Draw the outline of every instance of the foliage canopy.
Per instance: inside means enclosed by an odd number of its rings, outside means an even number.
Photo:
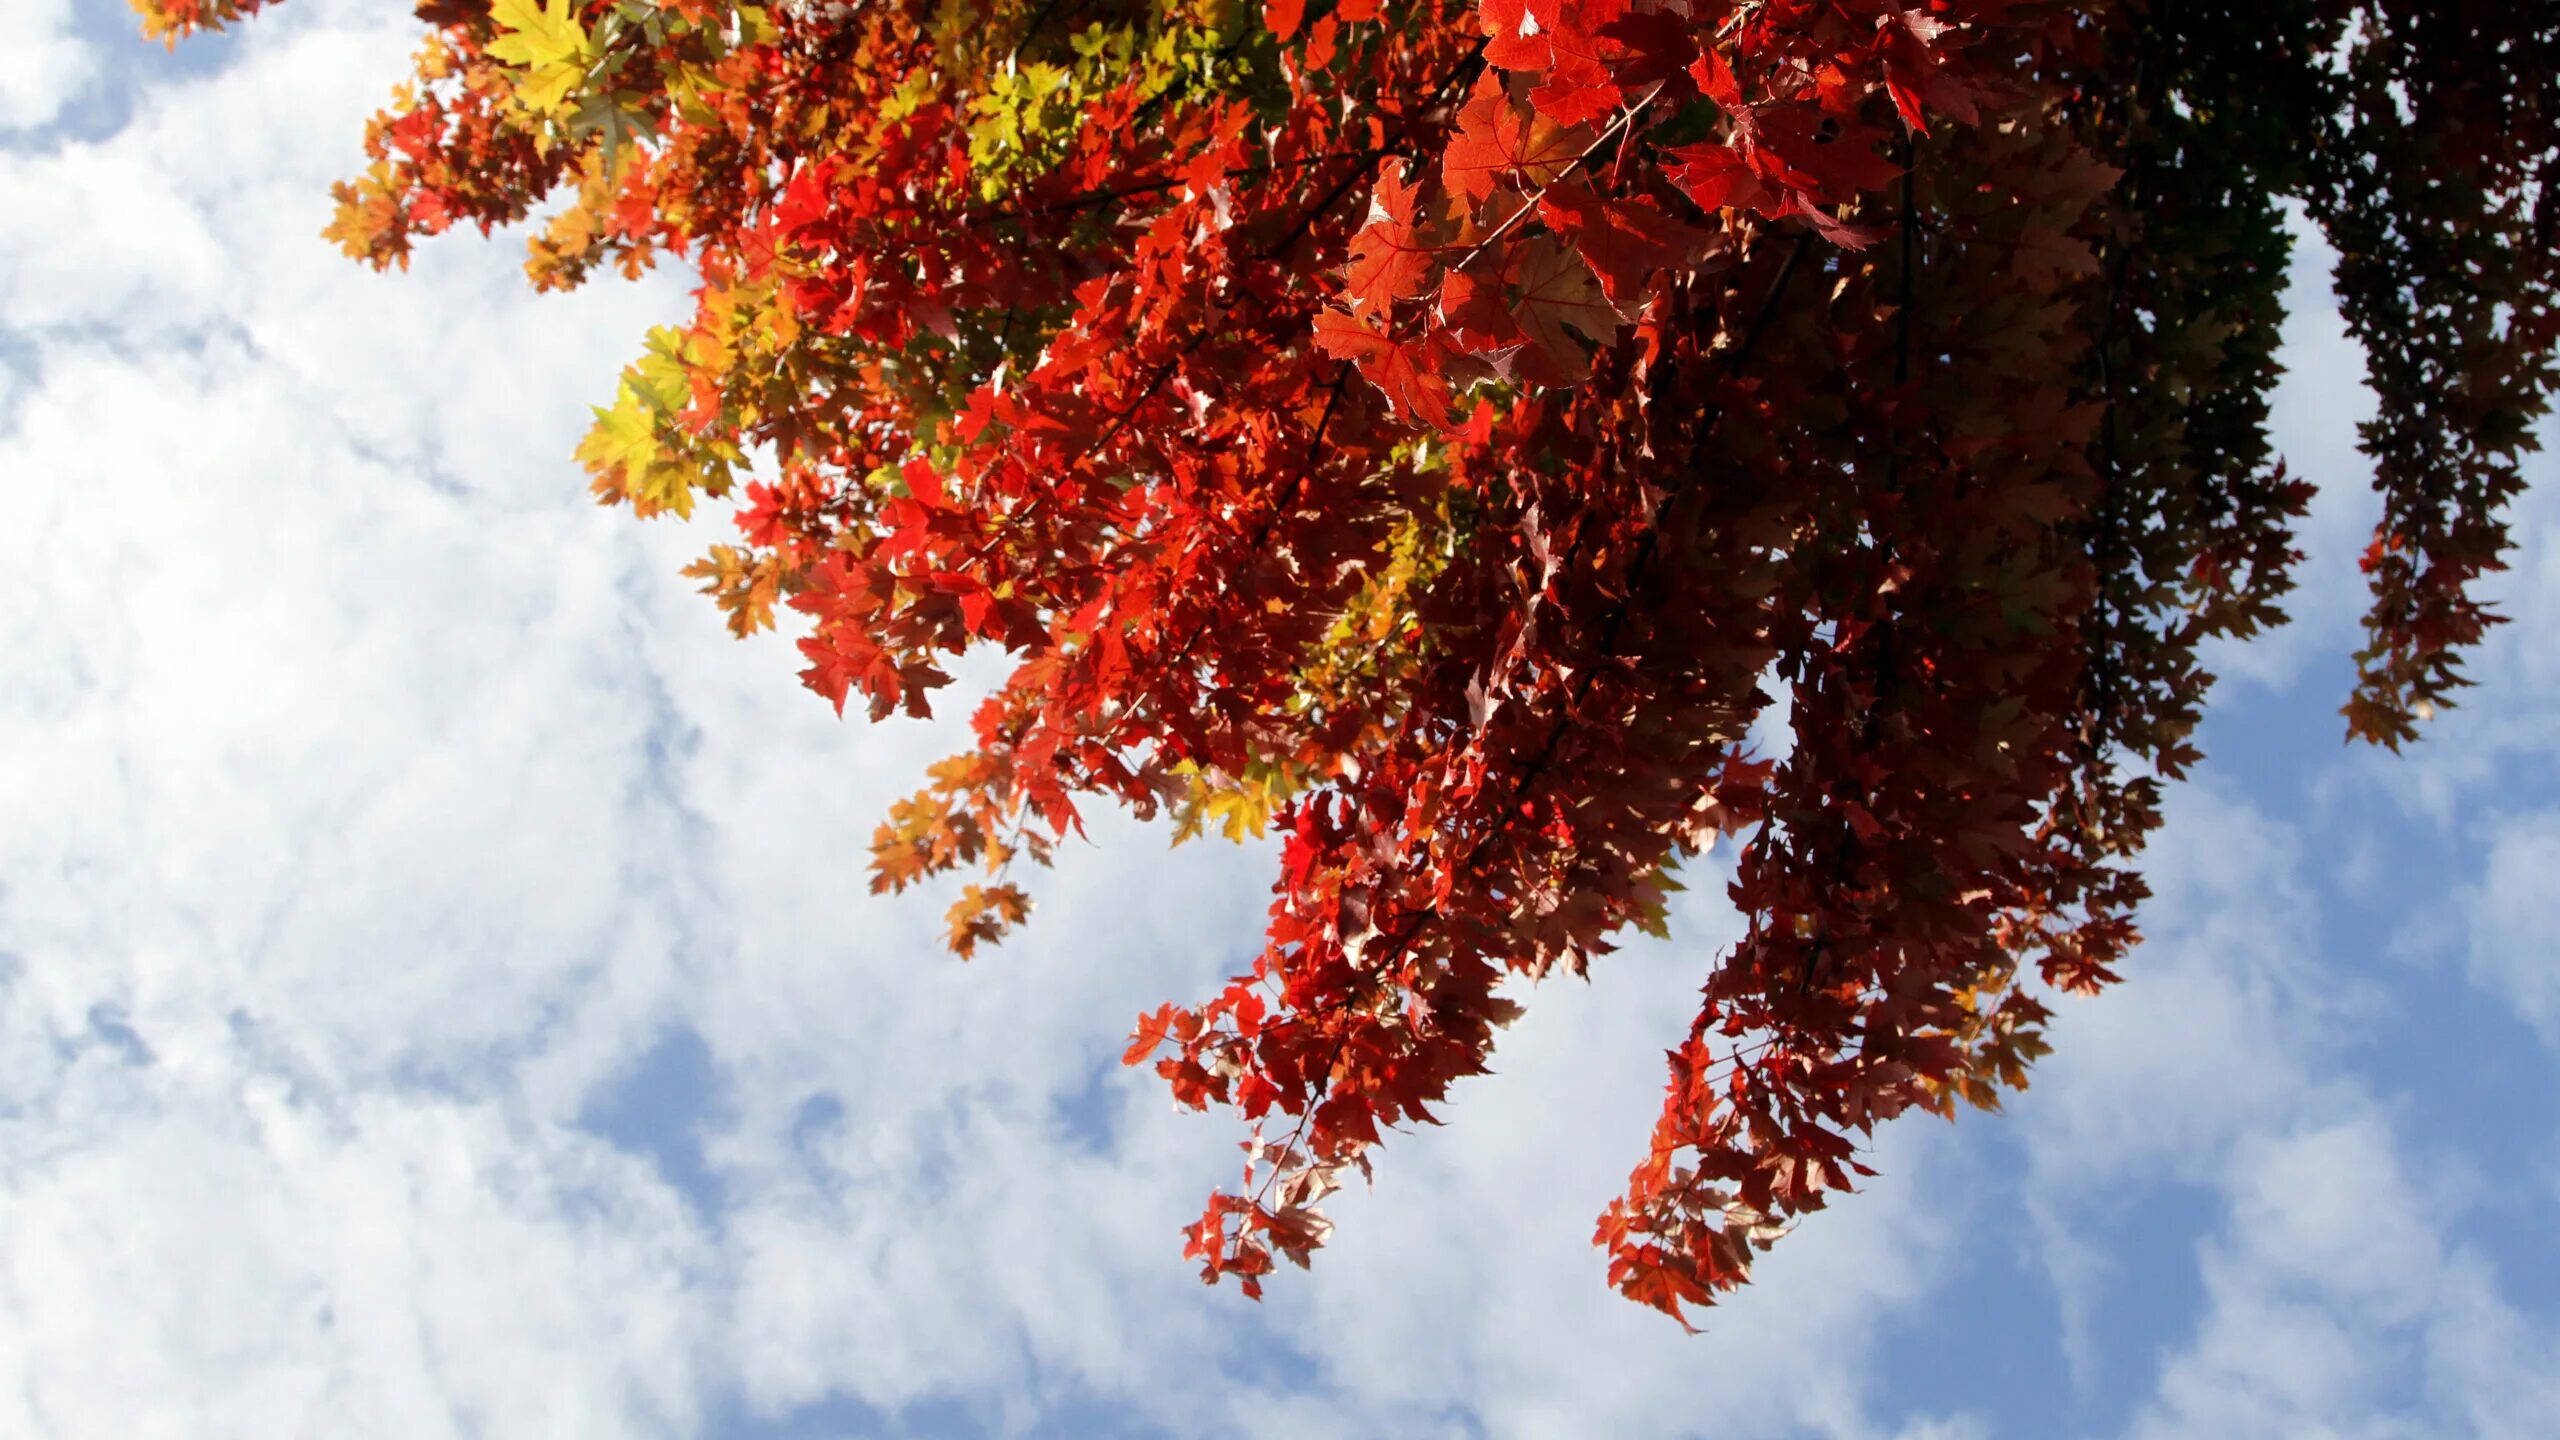
[[[925,714],[954,654],[991,644],[1015,659],[974,734],[878,832],[879,888],[969,869],[950,934],[963,956],[1027,915],[1009,865],[1048,854],[1097,798],[1230,836],[1285,835],[1268,932],[1248,971],[1204,1002],[1143,1016],[1130,1049],[1191,1106],[1231,1106],[1254,1126],[1243,1182],[1188,1229],[1189,1254],[1245,1286],[1325,1239],[1318,1203],[1380,1140],[1486,1069],[1512,978],[1583,972],[1626,929],[1662,934],[1675,864],[1730,835],[1746,938],[1707,966],[1650,1145],[1597,1226],[1613,1285],[1679,1318],[1746,1278],[1754,1254],[1863,1173],[1857,1137],[1912,1107],[1945,1113],[2025,1083],[2053,993],[2103,987],[2130,948],[2161,785],[2196,762],[2200,643],[2277,623],[2310,486],[2273,458],[2266,429],[2292,217],[2325,230],[2381,409],[2362,431],[2384,505],[2348,732],[2396,748],[2462,685],[2459,658],[2496,619],[2479,601],[2554,373],[2560,16],[2539,0],[1267,0],[424,0],[417,72],[373,122],[329,235],[374,266],[404,265],[418,237],[534,217],[528,273],[544,289],[681,257],[700,274],[694,318],[654,333],[579,451],[599,496],[647,515],[732,498],[739,534],[692,570],[742,635],[799,611],[809,685],[837,705]],[[222,26],[268,0],[134,0],[157,37]],[[1752,748],[1779,691],[1792,743]]]

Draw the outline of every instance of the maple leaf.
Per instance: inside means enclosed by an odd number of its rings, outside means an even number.
[[[1620,315],[1632,320],[1642,308],[1642,299],[1655,276],[1664,270],[1685,265],[1706,245],[1705,234],[1669,215],[1645,196],[1603,198],[1582,184],[1553,185],[1540,196],[1540,211],[1556,235],[1570,241],[1598,278],[1607,297]]]
[[[1268,0],[1263,11],[1265,25],[1277,40],[1286,42],[1295,35],[1302,21],[1307,0]]]
[[[1029,898],[1020,888],[1012,885],[981,886],[971,883],[949,909],[946,919],[948,947],[962,959],[972,958],[978,945],[1000,941],[1011,929],[1027,919],[1031,908]]]
[[[1726,145],[1709,143],[1677,148],[1670,152],[1678,162],[1666,172],[1701,209],[1711,214],[1731,206],[1767,213],[1774,200],[1749,162],[1736,150]]]
[[[1567,331],[1577,332],[1600,345],[1615,340],[1621,321],[1617,312],[1605,299],[1590,268],[1573,247],[1553,237],[1538,237],[1519,246],[1511,277],[1518,291],[1511,313],[1523,333],[1559,374],[1578,376],[1588,368],[1588,357]]]
[[[1508,379],[1510,357],[1529,341],[1511,309],[1505,270],[1512,251],[1506,246],[1500,254],[1448,272],[1443,278],[1438,301],[1438,320],[1453,342],[1471,354],[1492,361],[1503,378]]]
[[[540,112],[558,112],[565,108],[567,95],[584,81],[587,63],[594,57],[589,36],[579,20],[574,0],[551,0],[539,7],[534,0],[493,0],[489,12],[497,33],[487,46],[489,56],[532,72],[516,93],[526,106]]]
[[[1130,1044],[1122,1058],[1123,1065],[1136,1065],[1151,1057],[1154,1051],[1169,1039],[1178,1044],[1187,1042],[1197,1033],[1198,1023],[1191,1013],[1167,1002],[1155,1011],[1141,1017]]]
[[[1483,0],[1477,8],[1477,18],[1489,40],[1485,55],[1489,64],[1507,70],[1541,70],[1551,63],[1552,53],[1549,38],[1559,20],[1560,6],[1552,0]]]
[[[1876,151],[1884,132],[1870,125],[1841,125],[1812,104],[1784,104],[1761,107],[1752,133],[1761,152],[1780,161],[1776,174],[1812,189],[1831,202],[1845,202],[1862,191],[1881,189],[1901,174],[1899,168]]]
[[[1369,219],[1353,237],[1345,287],[1354,316],[1389,309],[1398,301],[1419,293],[1435,266],[1438,250],[1426,242],[1415,223],[1415,189],[1399,174],[1401,167],[1392,163],[1382,169],[1372,193]]]
[[[1314,332],[1315,345],[1324,353],[1355,363],[1363,376],[1386,396],[1398,413],[1410,419],[1435,426],[1444,421],[1450,399],[1440,354],[1428,344],[1397,340],[1347,313],[1329,310],[1318,315]]]
[[[1551,184],[1589,151],[1594,137],[1588,125],[1561,125],[1542,114],[1527,112],[1510,100],[1499,80],[1489,74],[1482,79],[1459,115],[1459,127],[1442,154],[1442,175],[1452,191],[1480,203],[1507,181],[1533,189]]]

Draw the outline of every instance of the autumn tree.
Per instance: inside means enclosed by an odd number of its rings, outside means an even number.
[[[1187,1230],[1206,1277],[1258,1277],[1324,1241],[1318,1202],[1396,1126],[1429,1120],[1543,976],[1584,973],[1628,931],[1662,935],[1675,867],[1725,836],[1746,938],[1701,965],[1695,1014],[1663,1017],[1669,1079],[1654,1137],[1597,1227],[1614,1286],[1680,1318],[1746,1277],[1754,1253],[1862,1175],[1860,1137],[1901,1112],[1992,1105],[2040,1053],[2049,997],[2110,983],[2130,952],[2162,786],[2195,764],[2204,642],[2277,623],[2310,486],[2273,457],[2266,428],[2294,216],[2336,244],[2338,294],[2381,406],[2361,434],[2384,504],[2348,733],[2395,748],[2458,690],[2553,369],[2560,15],[2544,0],[1268,0],[425,0],[417,72],[373,122],[329,235],[376,267],[450,227],[527,225],[536,287],[680,259],[700,278],[692,320],[655,332],[579,451],[599,496],[647,515],[731,499],[738,533],[691,570],[743,635],[796,611],[808,685],[841,708],[925,714],[957,654],[999,646],[1013,669],[975,714],[975,749],[939,764],[874,841],[878,888],[969,871],[949,927],[963,956],[1025,918],[1015,860],[1043,861],[1095,802],[1231,836],[1284,836],[1267,934],[1226,989],[1143,1017],[1126,1058],[1252,1125],[1244,1176]],[[136,0],[151,34],[175,38],[241,18],[264,0]],[[1784,746],[1750,740],[1783,694]]]

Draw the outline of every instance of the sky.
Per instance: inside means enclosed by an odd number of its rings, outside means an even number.
[[[32,1437],[1283,1437],[2548,1437],[2560,1421],[2560,475],[2540,461],[2476,691],[2398,759],[2340,743],[2361,542],[2376,510],[2350,426],[2366,402],[2312,250],[2296,283],[2277,427],[2294,467],[2323,483],[2293,627],[2227,652],[2202,766],[2152,847],[2148,938],[2120,989],[2062,1007],[2052,1056],[2005,1114],[1888,1126],[1869,1190],[1804,1224],[1695,1338],[1607,1292],[1589,1226],[1640,1150],[1696,983],[1738,925],[1704,873],[1674,932],[1546,989],[1438,1130],[1390,1138],[1373,1188],[1336,1197],[1334,1244],[1259,1305],[1197,1283],[1176,1231],[1239,1165],[1231,1119],[1187,1114],[1117,1055],[1139,1011],[1206,994],[1256,947],[1271,855],[1108,820],[1039,881],[1040,913],[1018,939],[964,967],[935,943],[939,905],[866,892],[870,828],[960,736],[948,722],[845,723],[799,686],[787,637],[735,641],[678,570],[721,530],[596,508],[569,453],[647,327],[687,313],[682,276],[533,296],[512,238],[447,237],[391,278],[353,266],[316,235],[416,37],[404,5],[298,0],[238,36],[163,54],[112,0],[0,0],[0,991],[0,1435]]]

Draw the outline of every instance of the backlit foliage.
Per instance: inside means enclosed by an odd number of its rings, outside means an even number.
[[[960,652],[998,646],[1014,663],[958,755],[879,830],[880,888],[976,869],[949,922],[964,955],[1028,913],[1017,877],[1099,800],[1228,837],[1284,836],[1267,934],[1231,986],[1143,1018],[1127,1059],[1254,1126],[1244,1176],[1188,1229],[1190,1255],[1245,1286],[1324,1241],[1319,1201],[1397,1125],[1429,1121],[1542,976],[1585,973],[1625,930],[1663,934],[1676,863],[1726,839],[1746,938],[1700,965],[1696,1013],[1664,1017],[1669,1083],[1652,1139],[1597,1227],[1613,1285],[1678,1317],[1746,1278],[1755,1253],[1862,1175],[1861,1137],[1903,1111],[1994,1105],[2040,1053],[2050,995],[2105,986],[2127,959],[2162,785],[2194,764],[2203,641],[2277,623],[2309,487],[2272,457],[2266,429],[2293,212],[2327,231],[2382,408],[2362,434],[2385,501],[2350,733],[2395,746],[2456,690],[2553,368],[2555,38],[2548,6],[2412,0],[1269,0],[427,0],[416,74],[372,125],[330,235],[359,260],[401,266],[421,235],[525,222],[538,287],[680,259],[701,279],[694,318],[653,334],[579,451],[599,496],[647,515],[730,498],[740,535],[692,570],[743,635],[797,611],[809,685],[841,708],[924,714]],[[137,0],[153,35],[239,20],[262,0]],[[1764,755],[1746,737],[1783,690],[1792,743]]]

